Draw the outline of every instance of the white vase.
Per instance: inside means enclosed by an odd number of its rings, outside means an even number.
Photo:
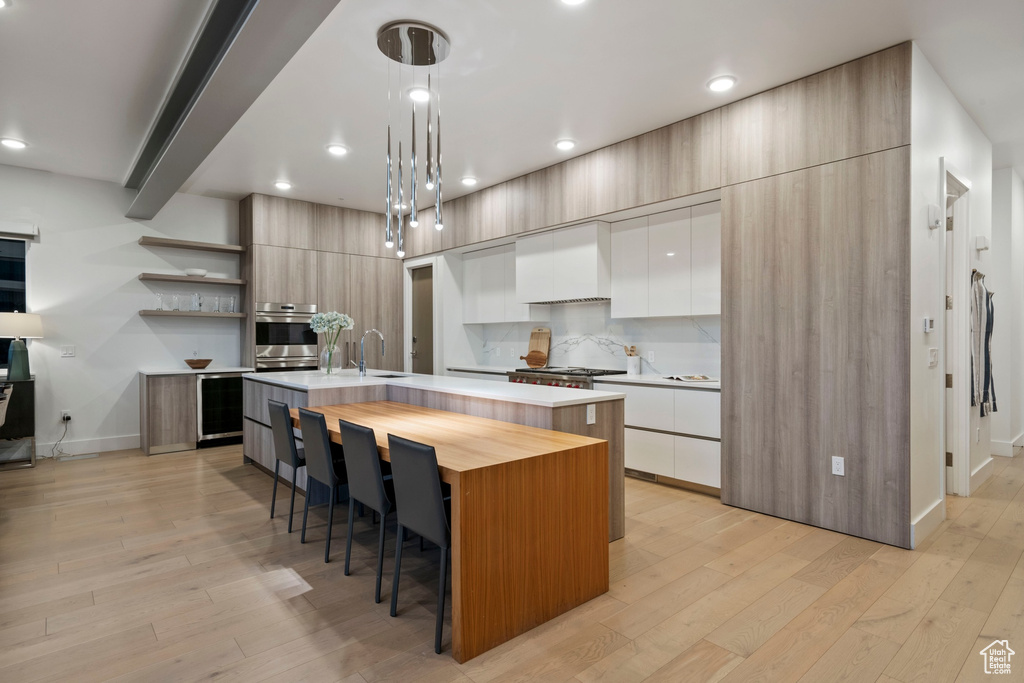
[[[322,372],[326,374],[335,374],[342,368],[342,354],[336,345],[332,345],[324,347],[320,354],[319,367]]]

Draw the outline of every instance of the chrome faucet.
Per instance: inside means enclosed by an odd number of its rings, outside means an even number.
[[[365,331],[360,341],[360,351],[359,376],[362,377],[366,375],[366,369],[364,353],[364,346],[365,336],[374,332],[380,339],[381,343],[382,356],[385,356],[385,343],[384,338],[381,332],[375,328],[370,330]]]

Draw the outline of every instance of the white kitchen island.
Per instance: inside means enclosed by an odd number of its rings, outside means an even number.
[[[319,372],[292,372],[256,373],[244,375],[243,404],[243,452],[246,459],[269,471],[274,467],[273,441],[267,407],[267,399],[283,400],[290,408],[309,407],[387,400],[607,440],[609,445],[609,540],[624,536],[624,402],[625,394],[612,391],[594,391],[496,382],[442,376],[405,374],[370,370],[364,378],[355,370],[343,370],[329,376]],[[292,480],[292,470],[282,463],[281,474],[288,482]],[[300,471],[296,483],[301,490],[306,488],[305,473]],[[588,406],[592,406],[593,421],[588,420]]]

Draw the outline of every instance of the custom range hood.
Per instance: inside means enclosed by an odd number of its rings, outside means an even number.
[[[524,237],[516,242],[516,295],[518,303],[543,304],[556,304],[598,302],[610,300],[610,228],[607,222],[594,221],[575,226]]]

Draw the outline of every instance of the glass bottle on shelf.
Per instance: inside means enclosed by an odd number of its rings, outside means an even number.
[[[192,293],[190,299],[190,306],[189,310],[193,312],[201,311],[202,305],[202,296],[198,293]]]
[[[160,292],[156,292],[156,303],[155,310],[162,311],[163,309],[163,294]]]
[[[220,312],[220,297],[215,295],[212,303],[211,312],[217,313]]]
[[[235,307],[236,297],[232,295],[228,297],[228,310],[225,312],[231,313],[236,313]]]
[[[172,306],[171,311],[180,311],[180,300],[179,295],[175,293],[172,295],[171,300]]]

